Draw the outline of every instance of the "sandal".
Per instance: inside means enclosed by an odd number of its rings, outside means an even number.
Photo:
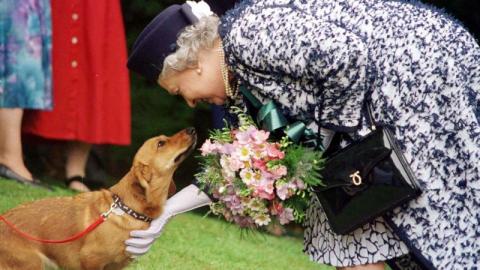
[[[98,183],[79,175],[76,175],[69,178],[65,179],[65,185],[67,185],[67,187],[70,187],[70,184],[75,181],[77,181],[85,185],[90,191],[95,190],[97,190],[103,187],[103,186]]]
[[[5,165],[4,164],[0,164],[0,177],[6,178],[7,179],[14,180],[18,182],[23,184],[28,185],[35,187],[42,188],[46,189],[50,191],[53,191],[52,187],[46,184],[35,178],[31,180],[28,179],[18,174]]]
[[[91,191],[91,189],[87,184],[84,177],[78,175],[66,179],[65,181],[66,187],[79,192],[86,192]],[[71,182],[79,182],[83,184],[89,190],[87,190],[72,188],[69,186],[73,183]]]

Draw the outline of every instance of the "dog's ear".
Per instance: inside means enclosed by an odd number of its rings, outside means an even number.
[[[148,189],[152,176],[151,167],[147,164],[139,163],[134,166],[133,171],[134,169],[134,174],[138,182],[144,189]]]

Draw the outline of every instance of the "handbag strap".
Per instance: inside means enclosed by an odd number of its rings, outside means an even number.
[[[324,149],[324,156],[328,156],[342,148],[340,145],[342,141],[346,141],[350,143],[354,140],[347,132],[335,132],[334,136],[327,149]],[[366,118],[368,125],[370,125],[369,129],[373,132],[376,131],[377,128],[375,120],[373,116],[371,105],[371,101],[366,101],[365,106],[366,114]],[[320,134],[320,126],[319,124],[318,130],[318,134]]]
[[[374,120],[371,106],[371,102],[370,101],[366,101],[366,105],[367,115],[367,119],[370,125],[370,129],[373,131],[376,130],[376,125],[375,120]]]

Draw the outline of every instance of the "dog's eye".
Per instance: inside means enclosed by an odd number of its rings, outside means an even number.
[[[159,148],[165,145],[166,142],[164,141],[159,141],[157,145],[158,149]]]

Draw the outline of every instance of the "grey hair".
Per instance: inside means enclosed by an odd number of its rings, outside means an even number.
[[[159,79],[169,75],[173,71],[182,71],[189,68],[193,68],[197,66],[198,58],[197,60],[198,50],[212,48],[214,45],[215,41],[219,36],[218,31],[219,19],[216,15],[204,16],[195,24],[187,27],[182,31],[177,39],[177,50],[165,58],[162,71],[159,77]]]

